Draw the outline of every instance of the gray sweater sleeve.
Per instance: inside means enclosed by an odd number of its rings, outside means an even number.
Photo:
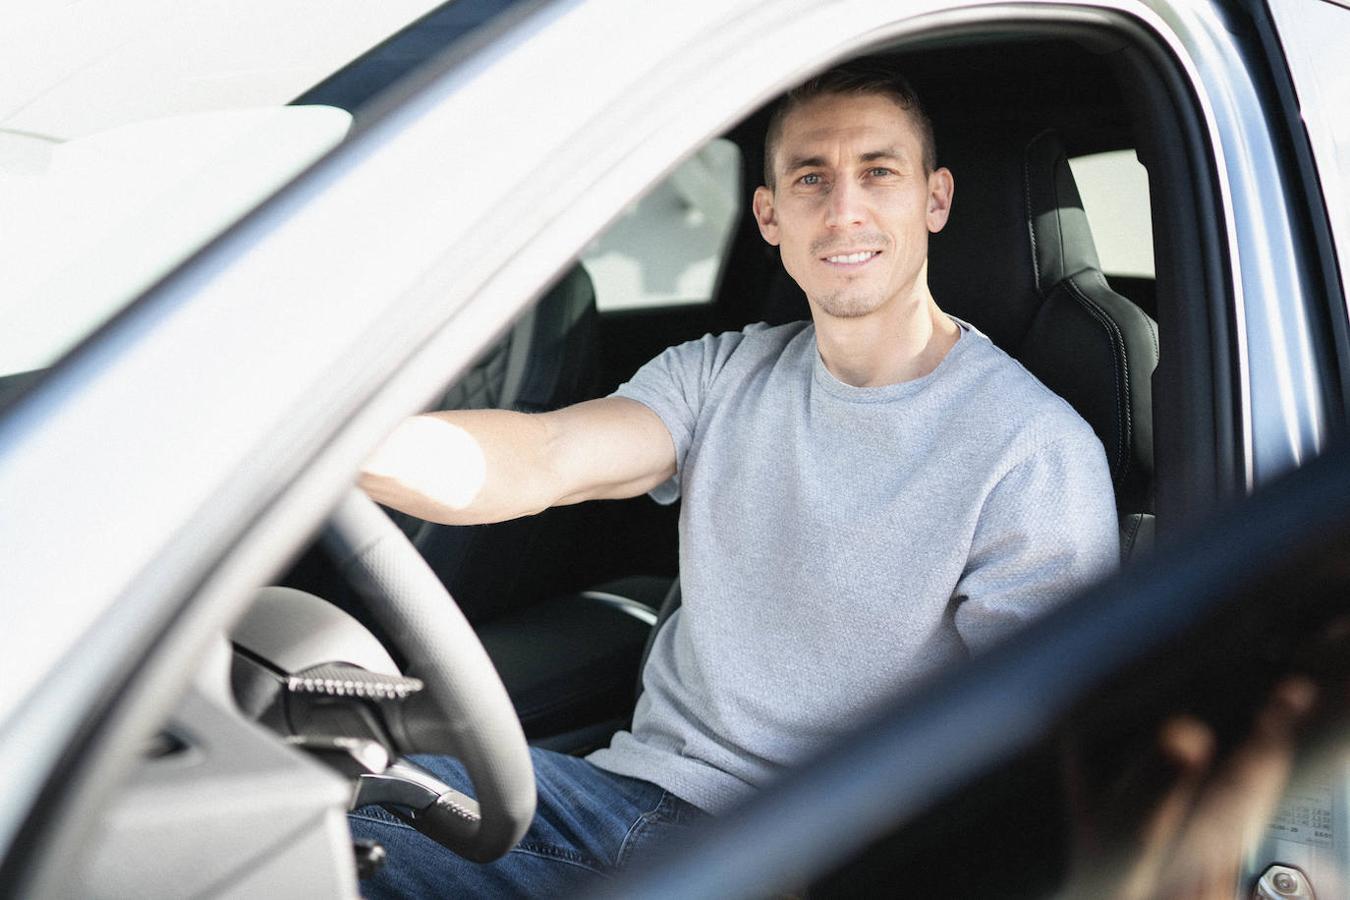
[[[983,650],[1117,566],[1119,540],[1110,474],[1100,441],[1084,426],[1041,446],[1003,475],[988,496],[979,515],[967,563],[955,590],[955,623],[964,643],[973,653]]]

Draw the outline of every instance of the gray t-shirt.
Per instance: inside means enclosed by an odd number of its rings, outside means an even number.
[[[958,341],[932,373],[909,382],[861,389],[836,380],[819,357],[813,324],[795,323],[706,337],[669,349],[645,366],[615,394],[642,402],[664,421],[675,443],[678,475],[651,493],[661,503],[683,498],[680,519],[681,606],[655,638],[632,728],[588,758],[603,769],[649,781],[706,810],[721,812],[857,724],[879,703],[909,689],[934,670],[990,645],[1117,563],[1118,541],[1112,485],[1101,443],[1074,409],[964,322]]]

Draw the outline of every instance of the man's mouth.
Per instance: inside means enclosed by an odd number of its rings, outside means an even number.
[[[880,254],[880,251],[872,251],[858,251],[849,253],[832,255],[823,257],[824,261],[836,265],[847,265],[851,266],[864,264]]]

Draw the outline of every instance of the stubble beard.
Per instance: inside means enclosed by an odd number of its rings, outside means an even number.
[[[861,318],[875,312],[885,301],[873,291],[864,291],[844,287],[828,295],[815,298],[815,304],[825,314],[835,318],[848,319]]]

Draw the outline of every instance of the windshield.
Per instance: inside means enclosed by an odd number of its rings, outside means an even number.
[[[221,231],[345,138],[356,109],[448,43],[510,5],[510,1],[449,3],[436,10],[438,0],[330,0],[319,7],[296,0],[238,0],[229,4],[157,0],[119,0],[98,4],[19,0],[0,6],[0,379],[44,369]],[[432,26],[419,45],[389,38],[412,24]]]

